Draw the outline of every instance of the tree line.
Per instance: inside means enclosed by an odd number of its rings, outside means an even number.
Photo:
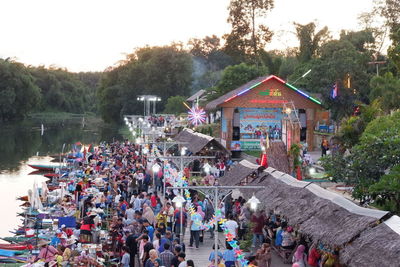
[[[397,99],[399,87],[398,81],[400,65],[399,49],[400,45],[398,0],[381,0],[369,14],[364,14],[358,19],[363,26],[361,31],[342,31],[338,38],[332,38],[328,27],[319,27],[313,22],[306,24],[293,23],[292,28],[295,32],[299,43],[298,47],[281,50],[268,50],[268,44],[274,37],[273,31],[262,23],[274,6],[274,0],[230,0],[227,20],[231,26],[231,31],[223,36],[210,35],[203,38],[194,38],[185,43],[174,43],[166,46],[137,48],[122,61],[100,73],[72,73],[56,68],[35,68],[7,60],[1,60],[0,69],[0,120],[9,120],[23,116],[29,112],[51,110],[73,112],[95,111],[107,122],[120,122],[123,114],[142,114],[143,103],[136,100],[138,95],[153,94],[161,97],[161,102],[157,104],[157,112],[179,113],[185,111],[185,107],[180,104],[186,97],[201,89],[206,89],[209,101],[259,76],[271,74],[277,75],[298,87],[321,98],[325,106],[332,111],[332,118],[338,123],[344,118],[352,116],[356,108],[362,103],[369,105],[374,99],[379,99],[382,107],[387,110],[397,108],[400,103]],[[392,43],[387,51],[382,51],[384,37],[388,34]],[[339,95],[334,98],[330,97],[334,83],[339,87]],[[379,76],[373,62],[384,62],[379,68]],[[311,69],[310,73],[302,79],[302,75]]]
[[[400,125],[400,82],[399,78],[400,64],[400,0],[382,0],[377,2],[373,11],[362,16],[361,18],[371,36],[363,35],[349,36],[348,40],[356,45],[357,51],[361,48],[371,55],[364,60],[364,65],[354,65],[359,70],[354,70],[357,75],[365,75],[365,79],[355,86],[354,81],[349,89],[353,89],[353,93],[339,95],[339,99],[330,99],[330,105],[340,104],[343,110],[336,113],[340,122],[339,132],[333,138],[337,151],[323,160],[323,165],[328,174],[335,180],[353,186],[352,196],[359,200],[361,204],[368,204],[400,214],[400,139],[399,135]],[[388,34],[391,43],[387,50],[387,56],[379,53],[382,46],[383,37]],[[381,67],[375,65],[376,69],[375,73],[362,72],[362,68],[369,62],[373,64],[382,64]],[[383,18],[383,25],[379,27],[372,27],[377,16]],[[341,84],[347,84],[345,79]],[[350,78],[354,75],[350,71]],[[343,104],[348,103],[348,108]],[[360,57],[361,62],[365,59]],[[363,47],[359,46],[364,43]]]
[[[51,67],[52,68],[26,66],[9,58],[7,59],[0,59],[0,122],[9,121],[20,119],[32,112],[67,112],[74,113],[95,112],[97,108],[95,99],[97,87],[102,74],[94,72],[82,73],[71,73],[64,69]]]

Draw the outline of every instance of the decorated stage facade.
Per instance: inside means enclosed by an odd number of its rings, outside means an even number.
[[[270,142],[283,142],[288,150],[293,143],[305,142],[308,146],[308,150],[313,150],[315,146],[314,141],[314,129],[317,122],[325,111],[322,107],[320,101],[295,87],[276,76],[272,75],[258,78],[247,83],[238,88],[233,90],[209,103],[206,107],[207,110],[221,110],[221,143],[228,149],[232,151],[249,150],[260,150],[260,139],[269,139]]]

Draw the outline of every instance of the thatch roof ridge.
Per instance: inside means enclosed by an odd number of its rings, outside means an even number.
[[[351,201],[336,193],[327,190],[315,184],[311,184],[305,188],[317,196],[328,200],[345,209],[354,214],[371,217],[376,219],[380,219],[389,213],[388,212],[379,210],[361,207],[357,205]]]
[[[250,192],[245,191],[245,194],[255,193],[262,201],[268,209],[272,209],[286,216],[292,224],[298,224],[301,231],[310,235],[315,240],[319,240],[327,244],[341,246],[352,240],[359,234],[373,225],[388,213],[385,211],[380,211],[359,207],[354,203],[337,194],[324,189],[312,183],[300,181],[289,175],[271,168],[267,168],[254,179],[249,179],[248,185],[260,185],[260,190],[254,190]],[[234,181],[228,178],[222,179],[224,185],[232,185],[232,181],[236,186],[253,172],[258,170],[259,166],[245,160],[241,160],[230,173],[235,176]]]
[[[191,129],[187,128],[185,128],[174,138],[178,138],[182,135],[188,134],[198,136],[196,137],[207,139],[205,140],[210,141],[214,139],[213,137],[200,133],[196,132]]]
[[[357,205],[349,200],[338,194],[327,190],[313,183],[301,181],[298,180],[288,174],[275,170],[274,172],[272,167],[267,169],[262,172],[267,174],[276,179],[292,187],[304,188],[305,189],[317,197],[325,199],[346,210],[354,214],[371,217],[375,219],[380,219],[389,213],[384,211],[366,208],[361,207]],[[245,160],[241,160],[235,168],[235,172],[237,172],[239,168],[247,168],[246,173],[251,174],[251,170],[253,171],[257,170],[260,166]],[[247,177],[246,176],[241,178],[243,179]]]
[[[392,266],[400,266],[398,260],[400,253],[400,233],[394,230],[399,230],[400,226],[400,218],[397,216],[392,216],[391,218],[375,227],[370,228],[361,233],[359,237],[347,245],[341,250],[340,257],[340,261],[350,267],[367,266],[375,267]],[[390,227],[394,227],[394,229]]]
[[[307,190],[303,186],[310,183],[298,183],[288,182],[288,175],[281,175],[278,171],[264,176],[257,180],[252,181],[251,185],[258,185],[266,186],[265,189],[257,192],[256,196],[261,198],[267,209],[272,210],[288,218],[290,224],[294,225],[298,225],[300,231],[309,235],[315,240],[319,240],[326,244],[336,245],[340,246],[348,242],[365,229],[369,227],[377,221],[375,218],[354,214],[332,202],[326,199],[321,198]]]
[[[394,215],[384,222],[384,223],[396,233],[400,236],[400,217],[395,215]]]
[[[212,142],[222,149],[227,153],[230,153],[226,148],[213,137],[200,133],[193,131],[192,129],[184,128],[181,132],[176,135],[173,139],[180,142],[186,142],[185,147],[194,154],[196,154],[199,152],[206,146],[211,142]]]
[[[243,160],[232,166],[229,170],[225,172],[225,175],[219,178],[219,183],[222,185],[239,185],[240,183],[243,179],[251,174],[259,168],[259,166],[247,161],[248,160]]]

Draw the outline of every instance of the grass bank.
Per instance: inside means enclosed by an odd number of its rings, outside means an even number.
[[[102,119],[95,114],[90,112],[86,113],[75,113],[61,112],[57,112],[45,111],[47,112],[42,112],[32,113],[28,114],[25,120],[43,123],[52,123],[69,121],[74,122],[84,123],[85,125],[94,124],[99,124],[103,123]]]

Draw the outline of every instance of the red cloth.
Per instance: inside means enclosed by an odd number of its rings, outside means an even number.
[[[302,175],[300,166],[297,166],[296,173],[297,171],[296,175],[298,180],[302,180]]]
[[[320,258],[320,254],[318,252],[316,248],[312,248],[308,257],[308,264],[313,267],[317,267],[318,265],[318,259]]]
[[[268,162],[266,153],[263,153],[261,156],[261,161],[260,165],[266,168],[268,167]]]
[[[91,231],[91,229],[95,227],[94,224],[82,224],[80,228],[80,230],[84,230]]]
[[[151,205],[152,207],[156,207],[157,203],[157,199],[155,195],[152,195],[151,198]]]
[[[254,223],[253,233],[259,234],[262,233],[262,229],[264,225],[265,219],[264,215],[261,215],[257,217],[256,215],[253,215],[250,221]]]

